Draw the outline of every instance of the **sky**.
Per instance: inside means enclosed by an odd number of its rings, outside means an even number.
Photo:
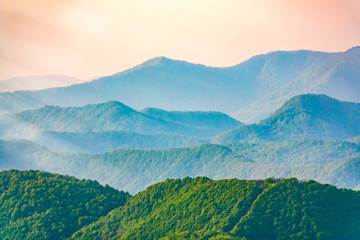
[[[0,81],[16,77],[35,75],[51,75],[62,74],[85,80],[120,72],[157,56],[162,56],[206,65],[223,67],[237,64],[253,56],[278,50],[294,50],[303,49],[333,52],[345,51],[352,47],[360,45],[360,0],[201,0],[29,0],[0,0]]]

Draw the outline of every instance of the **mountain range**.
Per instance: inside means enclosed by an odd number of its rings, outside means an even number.
[[[146,107],[154,107],[166,110],[196,111],[194,110],[219,111],[234,115],[238,119],[244,122],[250,123],[264,118],[281,106],[285,101],[296,95],[304,93],[322,93],[341,100],[359,102],[360,78],[360,47],[355,47],[345,52],[335,53],[318,52],[301,50],[288,52],[280,51],[257,56],[235,66],[224,68],[216,68],[174,60],[162,57],[152,59],[144,63],[123,72],[84,83],[60,88],[54,88],[36,91],[17,91],[13,93],[0,93],[0,111],[5,112],[18,112],[29,109],[33,109],[48,105],[58,105],[64,107],[91,104],[113,100],[119,101],[136,109],[142,109]]]
[[[355,47],[345,52],[331,53],[300,50],[291,52],[279,51],[257,56],[235,66],[218,68],[158,57],[123,72],[84,83],[33,91],[0,92],[0,217],[0,239],[96,239],[227,240],[290,239],[347,240],[360,239],[360,194],[360,169],[360,47]],[[9,84],[48,80],[62,78],[41,77],[12,79]],[[7,81],[0,85],[5,90]]]
[[[29,110],[13,114],[6,114],[0,115],[0,136],[11,138],[27,138],[39,131],[51,131],[74,132],[81,133],[88,132],[111,131],[118,131],[135,132],[143,134],[170,134],[199,137],[210,137],[244,124],[220,112],[178,112],[174,113],[161,111],[168,114],[165,116],[176,116],[178,119],[167,117],[148,115],[143,112],[139,112],[119,102],[114,101],[110,101],[105,103],[88,105],[80,107],[71,107],[63,108],[56,106],[46,106],[42,108],[34,110]]]
[[[211,144],[204,144],[199,146],[153,150],[120,149],[102,154],[74,153],[65,153],[53,152],[30,141],[22,140],[0,141],[0,169],[36,169],[70,175],[80,178],[88,178],[96,180],[103,184],[108,184],[116,188],[135,193],[144,189],[150,185],[171,178],[206,176],[216,179],[230,178],[253,179],[263,179],[269,177],[287,178],[294,177],[301,179],[313,179],[322,183],[330,183],[338,187],[357,188],[360,184],[360,145],[355,143],[343,141],[309,140],[300,140],[266,143],[241,143],[224,146]]]

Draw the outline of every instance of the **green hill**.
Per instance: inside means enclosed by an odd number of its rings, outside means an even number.
[[[75,233],[72,239],[194,239],[232,239],[243,240],[272,239],[276,240],[289,239],[316,239],[320,240],[331,239],[351,240],[360,238],[360,193],[352,190],[337,189],[329,185],[322,185],[312,181],[300,182],[296,179],[280,180],[268,179],[264,181],[226,180],[213,181],[203,177],[169,180],[152,186],[133,197],[123,206],[114,210],[104,217]]]
[[[360,134],[360,103],[344,102],[331,98],[325,95],[319,95],[307,94],[297,96],[290,99],[280,108],[276,111],[268,118],[259,123],[241,127],[216,137],[214,142],[219,143],[228,143],[244,141],[280,141],[292,139],[302,139],[306,138],[319,139],[345,139],[356,136]]]
[[[0,171],[0,239],[8,240],[19,239],[66,239],[82,227],[96,220],[110,211],[124,204],[130,195],[106,186],[101,186],[97,181],[83,180],[79,180],[72,177],[37,171],[26,171],[10,170],[10,171]]]

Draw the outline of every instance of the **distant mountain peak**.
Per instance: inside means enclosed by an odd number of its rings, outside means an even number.
[[[355,52],[360,51],[360,46],[355,46],[351,48],[346,51],[347,52],[351,52],[355,51],[357,51]]]

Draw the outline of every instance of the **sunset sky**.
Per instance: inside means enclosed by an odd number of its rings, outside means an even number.
[[[305,49],[336,52],[343,51],[360,44],[360,0],[196,0],[77,0],[0,0],[0,81],[19,76],[63,74],[83,79],[89,79],[119,72],[156,56],[163,56],[211,66],[230,66],[241,62],[255,55],[277,50],[290,50]]]

